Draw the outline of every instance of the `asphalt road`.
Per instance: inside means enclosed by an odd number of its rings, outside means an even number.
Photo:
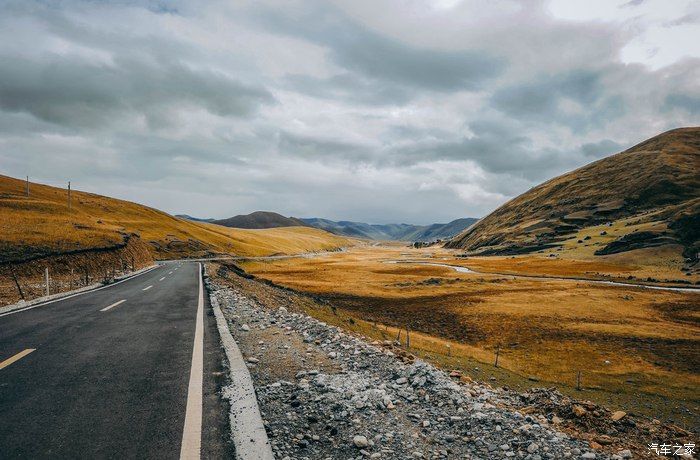
[[[215,322],[205,296],[199,336],[201,365],[193,367],[200,280],[198,263],[170,263],[116,285],[50,304],[0,317],[0,401],[0,458],[180,458],[187,410],[189,441],[201,442],[201,458],[225,458],[233,455],[228,432],[228,410],[218,391],[223,383],[222,354]],[[195,388],[202,388],[201,396],[190,390],[192,374]],[[198,410],[201,418],[201,437],[198,430]]]

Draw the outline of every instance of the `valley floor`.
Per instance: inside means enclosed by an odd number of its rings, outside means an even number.
[[[491,380],[510,387],[555,386],[569,394],[680,425],[697,432],[700,425],[698,396],[700,387],[700,293],[656,290],[632,286],[615,286],[578,280],[517,277],[505,274],[462,272],[438,264],[460,265],[482,271],[606,279],[600,274],[615,267],[623,274],[626,266],[609,263],[591,277],[591,262],[532,257],[529,267],[527,258],[497,258],[458,258],[454,252],[430,248],[421,250],[377,246],[353,248],[346,252],[314,258],[242,262],[241,267],[252,275],[309,295],[334,307],[332,316],[324,309],[311,314],[336,325],[343,314],[342,327],[376,338],[405,341],[409,329],[411,351],[447,368],[459,368],[476,379]],[[492,366],[498,354],[498,368]],[[616,279],[626,280],[627,274]]]
[[[659,438],[690,442],[690,433],[629,415],[613,416],[613,412],[588,401],[578,401],[551,389],[514,390],[496,386],[502,382],[477,383],[459,371],[444,372],[416,358],[413,346],[408,349],[391,339],[379,341],[351,331],[361,323],[321,300],[239,276],[231,265],[215,263],[209,266],[213,289],[212,295],[223,308],[231,330],[249,364],[261,410],[276,457],[283,459],[328,458],[524,458],[530,460],[549,458],[637,458],[648,456],[645,440]]]

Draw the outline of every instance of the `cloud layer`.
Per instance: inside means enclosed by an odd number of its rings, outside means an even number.
[[[0,4],[0,172],[55,183],[71,180],[78,188],[138,201],[170,211],[217,218],[262,209],[293,215],[369,221],[426,223],[484,214],[541,181],[627,147],[669,128],[700,124],[700,49],[687,44],[700,42],[700,7],[695,1],[604,1],[579,11],[572,2],[531,0],[518,2],[399,0],[199,2],[123,1],[98,2],[9,0]]]

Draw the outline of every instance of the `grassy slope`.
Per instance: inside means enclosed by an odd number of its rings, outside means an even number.
[[[66,202],[66,190],[32,183],[30,197],[26,198],[24,181],[0,175],[0,261],[17,260],[75,250],[111,246],[122,241],[124,234],[137,233],[148,244],[157,259],[198,256],[220,253],[253,256],[326,250],[333,249],[350,244],[348,240],[317,229],[297,227],[263,230],[250,230],[232,229],[210,224],[187,221],[139,204],[83,192],[73,191],[73,209],[69,211]]]
[[[676,243],[676,251],[680,254],[680,242],[688,248],[697,242],[697,235],[692,234],[692,221],[680,219],[684,215],[697,217],[700,213],[700,128],[683,128],[662,134],[620,153],[593,163],[548,181],[511,200],[452,241],[449,247],[474,251],[490,249],[496,252],[511,253],[529,247],[532,252],[547,244],[561,245],[564,240],[566,249],[580,257],[592,258],[595,251],[605,247],[589,240],[578,242],[587,236],[595,236],[610,229],[599,226],[611,222],[619,237],[636,232],[649,232],[667,238],[669,245]],[[610,243],[614,238],[608,236],[596,242]],[[684,228],[673,225],[681,221]],[[649,262],[649,254],[644,254]]]

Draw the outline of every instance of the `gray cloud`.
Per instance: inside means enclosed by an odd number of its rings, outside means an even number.
[[[578,69],[551,76],[541,75],[529,81],[514,84],[500,88],[493,93],[492,98],[493,107],[513,117],[532,121],[563,124],[580,131],[596,128],[624,115],[628,106],[620,95],[606,85],[604,80],[607,76],[616,72],[617,68],[599,69]]]
[[[698,7],[689,6],[659,16],[647,1],[613,9],[614,19],[558,20],[542,1],[507,9],[503,3],[466,0],[453,8],[435,7],[429,1],[404,4],[399,8],[390,0],[342,2],[256,0],[236,2],[132,1],[59,1],[12,0],[0,3],[0,157],[2,173],[62,184],[70,178],[78,188],[138,201],[172,212],[218,217],[268,208],[289,215],[386,222],[428,222],[483,215],[508,199],[549,178],[615,152],[673,127],[697,124],[700,111],[700,60],[697,55],[667,59],[669,64],[652,67],[642,58],[622,60],[633,41],[651,43],[638,54],[674,55],[668,44],[643,34],[650,26],[674,33],[699,21]]]
[[[592,158],[601,158],[621,151],[626,147],[609,139],[605,139],[597,142],[583,144],[580,148],[581,152],[587,157]]]
[[[308,2],[313,7],[306,10],[296,11],[296,15],[290,15],[278,9],[270,9],[258,15],[271,33],[283,33],[302,38],[328,48],[335,63],[348,71],[357,72],[370,78],[389,81],[398,84],[438,91],[473,90],[481,88],[486,81],[499,75],[505,67],[505,59],[474,49],[451,51],[412,47],[384,35],[379,34],[356,22],[324,3]]]
[[[81,128],[99,126],[109,123],[116,116],[144,114],[151,125],[159,126],[167,122],[167,111],[172,108],[198,106],[220,116],[247,116],[256,111],[259,105],[272,102],[273,98],[269,92],[263,89],[245,85],[227,77],[209,72],[192,70],[179,63],[162,65],[118,58],[113,65],[88,63],[83,60],[53,56],[37,61],[21,58],[1,56],[3,64],[0,68],[0,108],[12,112],[27,112],[44,121]]]
[[[316,137],[298,135],[283,131],[278,134],[278,145],[280,153],[286,156],[310,159],[324,162],[340,160],[344,162],[351,162],[362,163],[371,162],[372,158],[371,151],[366,146]]]
[[[672,93],[666,96],[663,108],[668,110],[678,108],[688,112],[693,115],[700,115],[700,95]]]
[[[453,140],[432,140],[416,144],[410,148],[400,148],[393,152],[392,160],[403,165],[408,165],[436,161],[471,161],[487,172],[497,175],[508,175],[525,178],[530,181],[536,181],[548,178],[571,162],[571,152],[547,148],[535,148],[533,141],[520,130],[517,125],[503,120],[483,120],[472,122],[468,129],[474,134]]]
[[[318,98],[370,105],[405,105],[415,97],[415,92],[389,81],[380,81],[373,79],[362,78],[358,75],[346,72],[325,78],[319,78],[307,75],[294,74],[286,76],[290,89]]]

